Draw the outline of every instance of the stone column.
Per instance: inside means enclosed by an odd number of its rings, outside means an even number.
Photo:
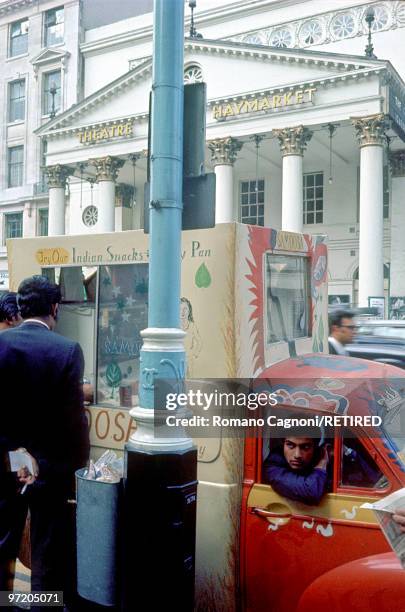
[[[385,135],[386,123],[384,114],[377,114],[371,116],[352,119],[360,147],[360,196],[359,237],[359,306],[368,307],[368,296],[384,296],[383,257],[383,145],[385,141]]]
[[[390,155],[390,164],[392,183],[390,208],[391,226],[390,280],[390,298],[405,297],[405,242],[404,238],[405,218],[405,149],[401,150],[393,151]]]
[[[226,223],[234,221],[233,193],[233,165],[237,156],[237,152],[242,148],[243,143],[232,137],[214,139],[207,144],[211,152],[211,160],[214,166],[216,175],[215,218],[215,223]]]
[[[110,156],[89,160],[89,163],[96,168],[96,180],[99,184],[99,191],[98,214],[97,229],[98,233],[111,232],[115,232],[115,181],[118,174],[118,170],[125,164],[124,160]]]
[[[48,230],[48,236],[65,235],[65,195],[66,181],[68,177],[73,174],[74,169],[58,164],[53,166],[49,166],[44,169],[45,174],[47,177],[49,192]]]
[[[23,238],[30,237],[35,237],[36,233],[36,216],[33,212],[33,207],[31,201],[24,203],[23,218]]]
[[[312,136],[312,132],[303,126],[298,126],[290,128],[272,130],[279,140],[280,148],[283,157],[282,172],[282,230],[297,232],[302,232],[303,226],[303,155],[307,144]]]

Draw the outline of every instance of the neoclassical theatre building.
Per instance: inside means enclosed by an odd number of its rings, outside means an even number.
[[[200,81],[207,83],[206,136],[206,170],[216,173],[216,222],[236,221],[316,234],[329,235],[329,300],[368,306],[370,297],[385,297],[386,315],[392,314],[392,306],[405,296],[405,205],[405,29],[405,3],[338,0],[257,0],[214,2],[201,0],[194,16],[199,37],[185,37],[184,83]],[[49,234],[110,232],[143,227],[149,94],[152,82],[152,17],[150,13],[87,30],[79,47],[83,80],[78,101],[42,122],[33,131],[46,152]]]

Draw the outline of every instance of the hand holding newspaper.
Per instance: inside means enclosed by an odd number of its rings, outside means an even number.
[[[365,503],[360,507],[367,509],[372,509],[375,513],[382,530],[388,542],[398,557],[404,570],[405,568],[405,533],[402,532],[399,524],[393,519],[393,515],[399,510],[405,509],[405,488],[403,488],[373,503]]]
[[[19,449],[19,450],[9,452],[10,471],[15,472],[25,469],[30,473],[28,474],[34,475],[35,471],[31,455],[27,451]],[[22,494],[27,490],[28,483],[25,483],[20,493]]]

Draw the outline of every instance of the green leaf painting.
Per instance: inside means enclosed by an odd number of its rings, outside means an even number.
[[[324,330],[323,320],[321,316],[318,332],[319,342],[319,349],[322,353],[323,349],[323,346]]]
[[[114,362],[111,362],[108,366],[106,370],[106,379],[108,384],[111,389],[111,399],[113,399],[114,394],[114,390],[119,386],[122,380],[122,375],[120,367]]]
[[[212,279],[210,274],[204,262],[198,269],[195,276],[195,283],[198,288],[207,288],[211,285]]]

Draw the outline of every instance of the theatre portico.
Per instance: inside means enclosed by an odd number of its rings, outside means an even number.
[[[216,221],[223,222],[235,220],[290,230],[329,235],[329,293],[366,306],[369,296],[387,296],[388,285],[383,273],[392,261],[390,296],[405,296],[405,276],[397,262],[398,274],[393,275],[393,253],[398,263],[403,249],[400,229],[405,221],[402,204],[404,182],[404,127],[398,107],[405,98],[405,85],[389,62],[364,57],[298,49],[278,49],[244,43],[188,39],[185,44],[185,82],[200,80],[208,84],[206,170],[216,173]],[[151,87],[151,59],[147,58],[132,69],[39,128],[36,133],[47,142],[47,169],[49,185],[49,234],[106,232],[143,227],[143,192],[146,179],[149,92]]]

